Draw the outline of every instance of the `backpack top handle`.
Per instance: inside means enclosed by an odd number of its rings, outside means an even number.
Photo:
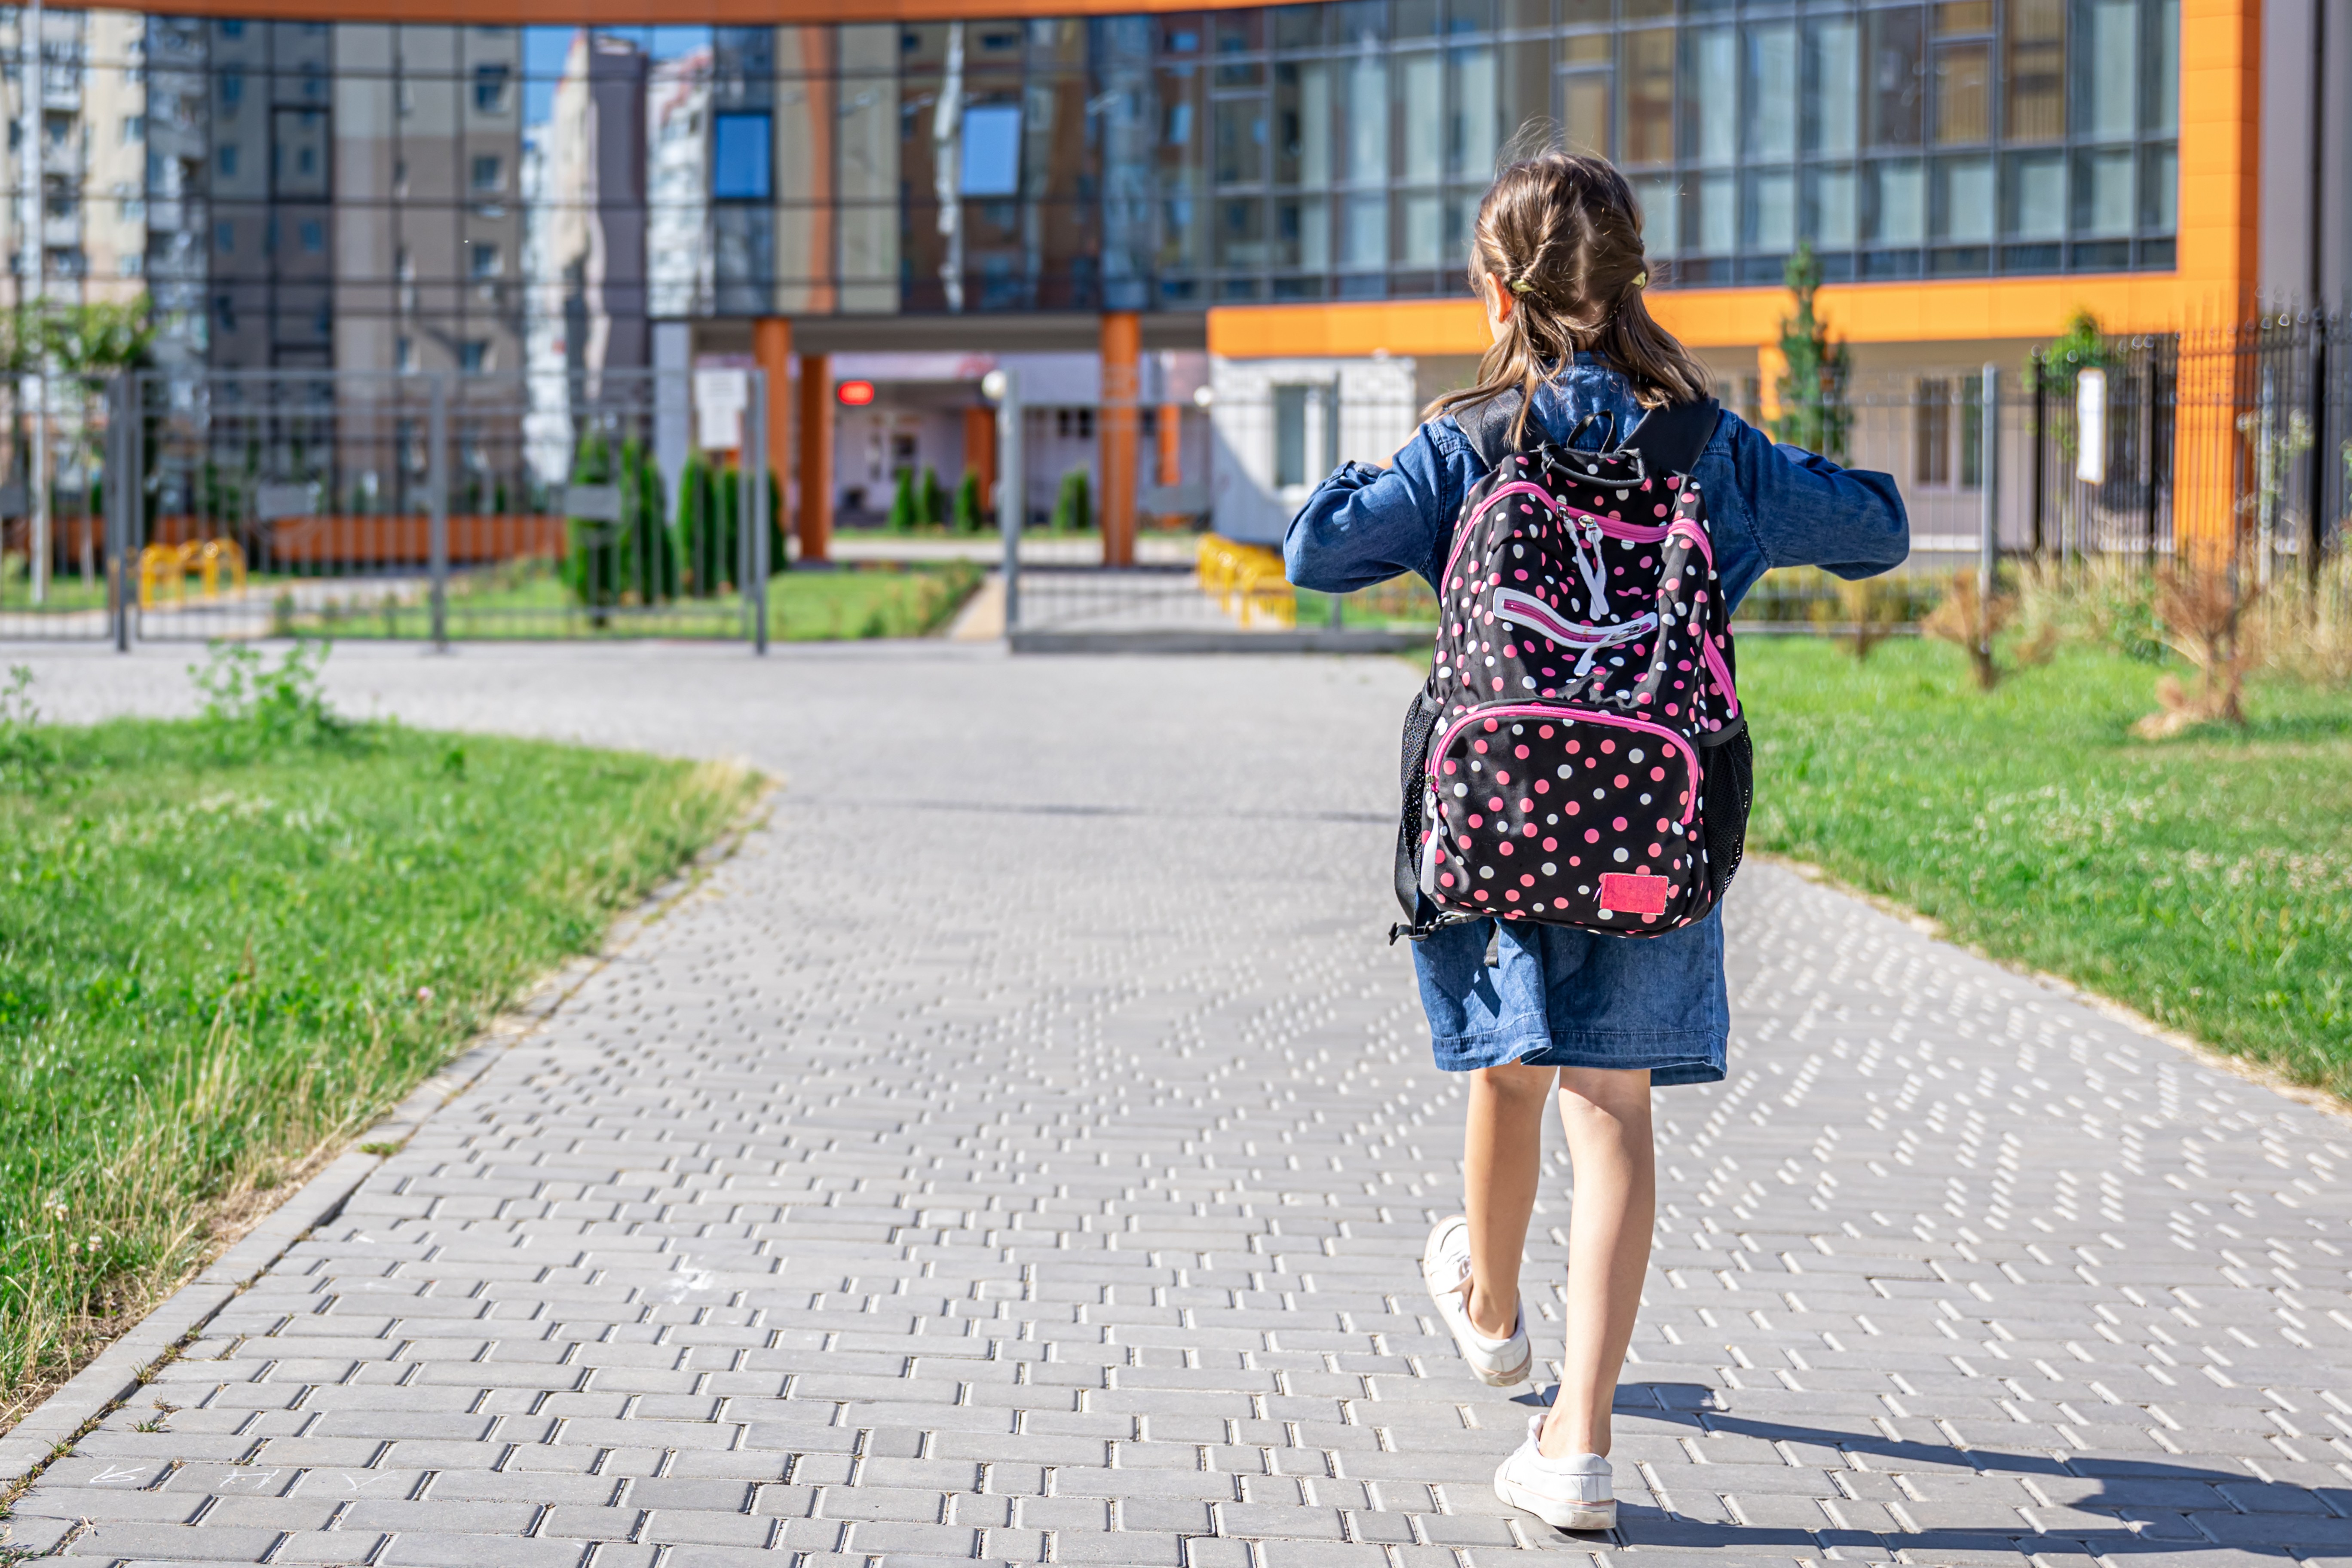
[[[1694,402],[1652,408],[1616,449],[1637,455],[1646,470],[1673,475],[1687,474],[1693,470],[1719,422],[1720,404],[1709,396]],[[1456,415],[1455,421],[1490,470],[1514,453],[1509,432],[1524,398],[1515,388]],[[1612,416],[1610,433],[1616,435]]]

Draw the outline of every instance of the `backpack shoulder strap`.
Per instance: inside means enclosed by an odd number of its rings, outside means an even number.
[[[1647,470],[1660,474],[1679,475],[1691,473],[1717,426],[1721,405],[1710,396],[1690,403],[1662,406],[1650,411],[1626,439],[1624,446],[1640,453]]]
[[[1491,470],[1517,450],[1511,440],[1511,427],[1523,401],[1522,394],[1515,388],[1505,391],[1486,402],[1458,410],[1454,417],[1484,465]]]

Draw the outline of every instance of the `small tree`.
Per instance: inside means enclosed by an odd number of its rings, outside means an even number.
[[[1059,487],[1052,521],[1054,531],[1060,532],[1086,532],[1093,527],[1088,475],[1084,468],[1074,468],[1066,473]]]
[[[915,487],[915,476],[912,468],[902,468],[898,472],[887,525],[891,531],[900,533],[910,532],[919,521],[919,502]]]
[[[955,494],[953,514],[953,529],[957,533],[971,534],[982,532],[983,525],[980,479],[976,471],[967,468]]]
[[[601,520],[573,517],[567,519],[564,582],[577,602],[591,609],[593,625],[604,626],[606,609],[617,601],[621,584],[620,527]],[[592,431],[580,442],[570,479],[574,486],[600,486],[616,482],[611,450],[604,433]]]
[[[949,521],[948,499],[935,468],[927,466],[922,472],[920,500],[920,520],[927,526],[941,525]]]
[[[716,479],[707,458],[698,449],[691,453],[681,474],[674,529],[677,552],[682,562],[687,592],[697,597],[713,597],[734,575],[731,540],[727,537]]]
[[[1772,423],[1775,438],[1843,463],[1847,460],[1847,440],[1853,416],[1849,396],[1852,368],[1849,346],[1833,338],[1816,312],[1815,300],[1822,272],[1809,243],[1803,243],[1786,264],[1783,279],[1795,297],[1795,315],[1782,318],[1780,345],[1785,366],[1776,384],[1780,414]]]

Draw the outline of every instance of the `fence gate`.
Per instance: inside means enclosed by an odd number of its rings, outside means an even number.
[[[724,386],[707,374],[631,371],[502,377],[284,371],[140,372],[115,384],[107,446],[110,539],[120,541],[114,630],[121,642],[318,635],[425,641],[578,637],[743,638],[765,649],[767,574],[784,561],[764,445],[766,387],[756,370]]]

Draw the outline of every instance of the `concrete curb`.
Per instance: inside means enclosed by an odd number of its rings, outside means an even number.
[[[174,1291],[0,1438],[0,1498],[13,1494],[96,1422],[138,1392],[175,1351],[193,1341],[220,1310],[266,1272],[312,1228],[331,1220],[356,1190],[435,1113],[476,1083],[509,1048],[536,1032],[593,975],[739,848],[745,837],[768,821],[777,786],[763,790],[735,826],[614,922],[596,952],[573,958],[533,985],[519,1003],[495,1019],[478,1042],[412,1089],[387,1117],[353,1140],[350,1148],[292,1193],[237,1241]]]

